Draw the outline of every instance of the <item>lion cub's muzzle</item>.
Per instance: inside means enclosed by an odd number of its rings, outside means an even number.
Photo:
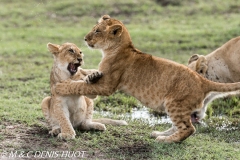
[[[78,71],[78,67],[81,66],[83,61],[82,58],[76,58],[78,59],[74,62],[70,63],[69,64],[67,68],[71,75],[73,75]]]
[[[86,43],[89,47],[94,48],[94,44],[91,44],[91,40],[87,34],[84,38],[84,39]]]

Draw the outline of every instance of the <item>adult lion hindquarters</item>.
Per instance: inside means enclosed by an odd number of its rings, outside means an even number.
[[[164,109],[171,119],[173,123],[173,127],[164,132],[155,131],[151,134],[159,142],[178,142],[187,138],[196,131],[191,122],[191,114],[201,109],[203,101],[207,94],[212,91],[225,92],[240,89],[240,83],[227,85],[216,83],[209,81],[187,67],[169,60],[164,59],[147,54],[140,51],[134,47],[127,29],[119,20],[114,19],[107,15],[100,18],[100,19],[98,24],[85,36],[85,40],[89,47],[102,50],[102,59],[99,65],[99,71],[103,72],[103,76],[96,84],[88,84],[81,82],[68,81],[66,82],[57,84],[56,88],[56,92],[63,95],[68,94],[75,94],[84,95],[88,94],[93,95],[109,95],[113,93],[117,90],[121,90],[126,93],[135,97],[145,105],[155,110],[160,110]]]
[[[207,55],[206,56],[202,55],[198,55],[196,54],[192,56],[191,57],[188,62],[188,67],[200,74],[202,76],[212,81],[223,83],[227,83],[240,82],[240,37],[237,37],[230,40],[224,44],[219,48]],[[240,94],[239,90],[238,92],[228,93],[224,94],[220,93],[211,93],[204,101],[204,106],[201,111],[194,113],[196,120],[197,121],[198,121],[204,118],[208,103],[217,98],[223,97],[228,95],[231,94]]]

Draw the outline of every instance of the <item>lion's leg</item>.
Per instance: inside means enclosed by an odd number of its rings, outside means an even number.
[[[47,97],[45,97],[42,101],[41,106],[43,114],[46,119],[52,130],[48,132],[50,133],[49,134],[53,135],[57,135],[61,132],[60,127],[55,117],[54,118],[54,114],[51,114],[51,110],[53,112],[52,108],[51,107],[51,97],[49,96]]]
[[[204,101],[203,107],[202,107],[200,111],[196,111],[195,113],[195,117],[199,120],[198,121],[202,120],[205,116],[207,114],[205,114],[207,110],[208,104],[214,100],[218,98],[221,98],[232,95],[232,96],[236,95],[240,95],[240,91],[232,91],[234,92],[220,93],[212,93],[205,98]]]
[[[54,125],[56,126],[53,126],[51,131],[49,131],[49,135],[50,133],[53,137],[55,135],[59,135],[60,132],[61,134],[61,130],[59,125]]]
[[[176,126],[172,126],[171,128],[165,131],[161,132],[158,131],[154,131],[150,134],[152,135],[150,136],[155,138],[159,136],[169,136],[176,132],[177,131],[177,127]]]
[[[55,98],[57,99],[55,103],[54,104],[54,114],[56,115],[56,119],[58,120],[61,130],[61,133],[58,134],[58,138],[65,139],[74,139],[76,134],[71,123],[69,118],[70,116],[68,109],[68,108],[65,103],[64,105],[61,101],[62,100]]]
[[[47,97],[46,97],[42,100],[41,105],[42,111],[44,116],[48,121],[50,117],[50,109],[51,97],[49,96]]]
[[[86,118],[84,124],[83,122],[81,128],[85,130],[95,129],[98,130],[106,130],[106,129],[105,125],[101,123],[95,122],[92,121],[93,111],[93,101],[90,99],[86,97],[84,97],[86,102],[86,110],[87,108],[86,114]]]
[[[181,104],[177,103],[171,103],[167,105],[166,104],[167,111],[172,121],[174,127],[175,126],[176,126],[176,130],[175,127],[173,130],[173,128],[167,131],[161,133],[168,133],[173,132],[171,135],[161,135],[157,136],[156,141],[161,142],[165,142],[169,143],[174,142],[179,142],[184,140],[189,137],[189,136],[195,132],[195,129],[191,122],[191,116],[190,118],[191,112],[191,107],[185,106],[181,106]]]
[[[79,70],[81,73],[82,74],[85,76],[86,76],[93,73],[98,72],[100,72],[96,69],[81,69],[83,68],[79,69]]]
[[[107,118],[100,118],[99,119],[95,119],[91,120],[94,122],[98,122],[103,124],[107,124],[117,126],[121,126],[128,125],[128,123],[126,121],[122,120],[115,120]]]
[[[191,119],[193,123],[196,122],[198,123],[200,121],[206,116],[206,113],[209,102],[210,103],[215,99],[227,96],[232,94],[233,95],[237,94],[239,92],[223,93],[219,93],[215,92],[217,93],[211,93],[204,99],[203,106],[202,108],[192,113],[191,118]]]

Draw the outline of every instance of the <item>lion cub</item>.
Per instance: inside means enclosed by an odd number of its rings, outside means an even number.
[[[220,47],[206,56],[202,55],[198,55],[196,54],[192,56],[191,57],[188,62],[188,67],[195,71],[204,77],[212,81],[223,83],[227,83],[240,82],[240,37],[237,37],[230,40]],[[220,93],[212,93],[207,97],[205,98],[204,102],[204,106],[200,112],[196,112],[193,120],[197,122],[198,121],[204,118],[208,103],[217,98],[222,97],[229,95],[236,94],[240,94],[240,92],[235,92],[231,93],[224,93],[226,94]]]
[[[50,78],[51,92],[51,96],[44,98],[41,105],[43,113],[52,128],[52,129],[49,133],[53,135],[58,135],[59,138],[68,139],[75,138],[75,133],[74,128],[86,130],[94,129],[99,130],[106,130],[105,125],[101,123],[116,125],[127,125],[126,121],[118,120],[113,120],[104,118],[100,119],[92,120],[93,112],[93,100],[92,100],[85,96],[73,95],[67,96],[63,96],[57,95],[55,91],[55,87],[56,83],[67,79],[78,80],[84,83],[84,81],[88,82],[88,83],[96,81],[103,76],[96,70],[83,70],[79,68],[83,63],[83,54],[79,48],[74,44],[70,43],[66,43],[59,45],[48,43],[47,47],[52,54],[54,58],[54,62],[51,73]],[[97,96],[91,96],[91,98],[95,98]],[[87,76],[85,75],[92,73],[91,75]]]
[[[98,24],[85,36],[85,40],[89,47],[101,50],[103,56],[98,69],[103,73],[103,77],[95,84],[87,84],[83,82],[69,80],[56,85],[56,92],[63,95],[70,94],[76,94],[105,95],[109,95],[113,93],[117,90],[121,90],[135,97],[145,105],[155,110],[165,110],[171,119],[173,124],[172,128],[163,132],[154,131],[152,135],[159,142],[178,142],[187,138],[196,131],[191,121],[191,114],[196,111],[201,110],[204,98],[212,91],[223,92],[234,91],[240,89],[240,83],[228,84],[222,84],[210,81],[201,76],[187,67],[169,60],[153,56],[140,51],[134,47],[127,29],[119,20],[114,19],[107,15],[105,15],[100,19]]]

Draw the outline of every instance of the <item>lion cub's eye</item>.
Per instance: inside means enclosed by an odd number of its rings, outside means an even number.
[[[100,33],[101,32],[98,28],[95,32],[96,33]]]
[[[74,50],[72,49],[67,50],[72,53],[74,53]]]

